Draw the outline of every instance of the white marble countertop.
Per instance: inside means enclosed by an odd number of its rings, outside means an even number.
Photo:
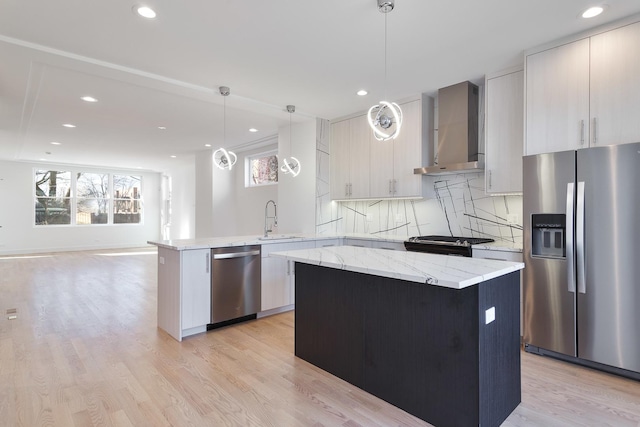
[[[161,240],[163,241],[149,241],[146,243],[169,249],[178,250],[185,250],[228,247],[251,245],[257,245],[281,243],[294,242],[298,242],[308,240],[317,240],[341,238],[341,236],[321,236],[313,234],[291,233],[289,234],[270,234],[269,238],[265,239],[258,235],[239,236],[217,237],[193,239]]]
[[[201,238],[195,239],[184,239],[153,241],[148,241],[147,243],[156,246],[174,250],[187,250],[213,248],[282,243],[293,242],[310,241],[334,239],[363,239],[382,242],[394,242],[401,243],[408,238],[405,236],[376,234],[320,234],[289,233],[285,234],[271,234],[267,240],[258,235]],[[522,252],[522,245],[506,242],[495,242],[486,244],[474,245],[473,248],[498,251]]]
[[[422,253],[346,246],[276,252],[269,255],[304,263],[373,275],[458,289],[462,289],[524,268],[524,263]]]

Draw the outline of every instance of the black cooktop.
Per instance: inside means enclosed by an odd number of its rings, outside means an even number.
[[[471,245],[494,242],[494,239],[488,238],[460,237],[450,236],[429,235],[431,236],[422,236],[412,237],[408,239],[408,241],[418,243],[430,243],[434,244],[441,243],[450,243],[464,245],[466,244]]]
[[[407,251],[412,251],[471,257],[472,255],[472,245],[494,242],[492,238],[481,238],[431,235],[429,236],[422,236],[412,237],[405,241],[404,245]]]

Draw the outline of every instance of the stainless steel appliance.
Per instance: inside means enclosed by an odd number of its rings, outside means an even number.
[[[261,307],[261,260],[260,245],[217,248],[211,250],[212,259],[211,280],[211,323],[213,324],[239,318],[258,313]]]
[[[479,159],[478,136],[479,87],[472,83],[467,81],[443,88],[438,90],[438,127],[437,164],[433,164],[435,159],[428,145],[425,147],[428,164],[422,167],[414,169],[414,174],[424,174],[429,175],[447,173],[480,172],[484,169],[484,162]]]
[[[445,236],[432,235],[428,236],[422,236],[412,237],[404,242],[405,249],[408,251],[432,253],[448,255],[455,255],[468,257],[472,257],[472,245],[492,242],[495,240],[488,238],[479,238],[465,237]]]
[[[527,351],[558,357],[636,378],[640,369],[640,261],[638,245],[640,238],[640,142],[524,157],[524,189],[523,202],[525,238],[524,243],[524,343]]]

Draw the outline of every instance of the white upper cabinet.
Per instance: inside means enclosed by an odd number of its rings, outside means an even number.
[[[348,198],[349,194],[349,159],[350,137],[350,130],[351,124],[349,120],[332,123],[331,128],[331,195],[332,199],[341,199]]]
[[[421,101],[419,100],[401,104],[404,120],[404,124],[399,135],[393,142],[393,167],[392,184],[393,196],[398,197],[422,197],[422,176],[413,173],[414,168],[425,166],[423,155],[422,114],[423,113]]]
[[[370,136],[369,127],[365,115],[333,123],[331,127],[331,199],[369,198],[369,164]]]
[[[522,187],[523,120],[524,98],[524,70],[519,69],[486,77],[485,89],[486,110],[485,117],[485,169],[486,193],[491,194],[522,193]]]
[[[588,144],[589,114],[589,38],[577,41],[534,54],[526,57],[526,140],[525,155],[569,150],[583,147]]]
[[[395,140],[381,141],[375,139],[364,115],[338,122],[332,123],[331,160],[331,199],[353,199],[407,197],[422,197],[422,177],[413,173],[413,169],[424,165],[423,145],[431,140],[433,133],[433,99],[426,97],[422,98],[400,104],[403,114],[403,124],[400,134]],[[424,115],[432,115],[426,119],[432,126],[425,126]]]
[[[590,98],[591,120],[590,125],[592,146],[621,144],[640,141],[640,23],[636,23],[591,37],[591,53]]]
[[[627,25],[556,47],[526,56],[526,132],[525,155],[584,148],[594,146],[620,144],[640,141],[640,122],[637,118],[640,113],[640,22]]]
[[[372,133],[365,116],[360,116],[351,119],[350,158],[349,164],[350,174],[350,184],[351,182],[350,195],[351,198],[368,198],[370,195],[370,185],[368,180],[370,171],[370,143],[373,138]]]
[[[420,99],[400,104],[403,116],[403,125],[397,138],[393,140],[379,141],[372,137],[371,142],[371,166],[370,171],[371,197],[385,198],[394,197],[420,197],[422,190],[422,176],[413,174],[413,169],[422,165],[422,134],[421,129],[422,123],[421,118],[422,108]]]

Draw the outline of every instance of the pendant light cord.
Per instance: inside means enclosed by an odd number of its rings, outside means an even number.
[[[387,99],[387,18],[388,12],[384,13],[385,25],[385,30],[384,51],[384,88],[385,86],[384,93],[384,99]]]
[[[226,145],[226,96],[224,96],[223,99],[223,146]]]

